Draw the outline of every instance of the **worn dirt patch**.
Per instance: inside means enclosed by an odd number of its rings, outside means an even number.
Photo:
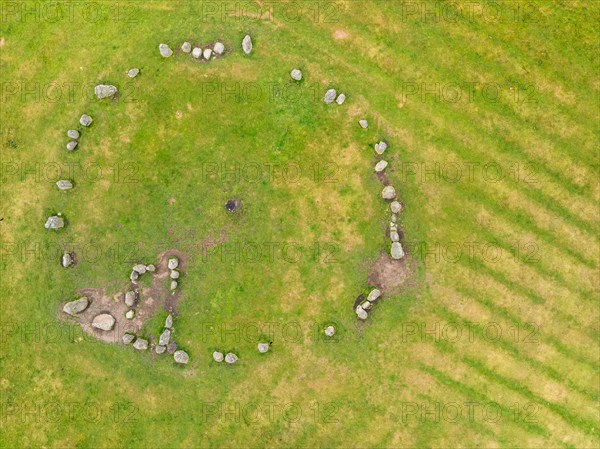
[[[349,33],[344,30],[340,29],[333,31],[333,36],[334,40],[345,40],[349,38]]]
[[[386,253],[382,253],[376,261],[370,266],[368,277],[368,284],[376,287],[380,289],[382,294],[399,293],[407,283],[411,275],[414,271],[414,262],[408,254],[403,258],[399,260],[394,260]]]
[[[85,296],[90,300],[90,306],[76,318],[66,314],[62,310],[65,303],[61,303],[58,313],[60,319],[79,324],[85,332],[103,342],[114,344],[122,344],[122,338],[125,333],[132,333],[138,335],[147,320],[153,317],[160,308],[176,316],[178,315],[177,308],[178,302],[181,297],[181,288],[177,289],[174,294],[168,289],[169,279],[168,259],[176,256],[179,260],[178,271],[185,275],[186,265],[186,260],[182,252],[174,250],[169,250],[160,254],[154,273],[146,272],[140,276],[142,281],[152,276],[152,287],[143,287],[139,284],[124,283],[120,290],[108,295],[103,288],[91,288],[78,291],[78,297]],[[95,316],[102,313],[110,313],[116,320],[114,328],[109,331],[105,331],[93,328],[91,324]],[[124,293],[130,290],[137,291],[137,300],[132,308],[136,312],[134,317],[131,321],[124,316],[130,308],[124,302]],[[149,339],[152,343],[156,338]]]

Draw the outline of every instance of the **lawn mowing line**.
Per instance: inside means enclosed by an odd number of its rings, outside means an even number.
[[[468,356],[464,356],[463,361],[480,373],[511,390],[519,393],[528,398],[532,401],[544,406],[565,420],[566,423],[572,426],[575,422],[575,426],[586,435],[594,436],[593,429],[597,426],[596,422],[588,420],[572,413],[563,406],[545,400],[514,379],[507,378],[499,374],[490,371],[483,363]]]
[[[550,135],[545,132],[540,131],[536,123],[531,121],[528,117],[523,117],[517,114],[511,106],[505,103],[505,105],[514,117],[514,121],[512,127],[515,128],[516,126],[514,123],[520,124],[525,121],[533,126],[529,127],[534,129],[544,136],[548,141],[553,142],[559,141],[562,144],[560,148],[580,148],[580,143],[575,143],[572,145],[568,144],[562,136],[553,136],[550,139]],[[440,73],[448,79],[453,79],[452,74],[453,72],[445,68],[442,68],[436,64],[436,73]],[[418,61],[418,57],[414,52],[410,53],[408,49],[405,48],[401,54],[396,54],[396,60],[408,54],[412,57],[412,61]],[[572,161],[573,165],[577,165],[578,160],[582,154],[579,151],[575,150],[569,153],[570,157],[576,156]],[[474,64],[480,67],[481,57],[478,53],[471,51],[470,57],[475,56]],[[576,119],[572,119],[574,124],[581,125],[581,113],[578,113]],[[464,41],[454,46],[453,48],[464,48]],[[386,44],[386,49],[390,51],[395,50],[395,47],[391,47]],[[585,160],[587,166],[591,165],[594,160]],[[383,68],[375,61],[370,61],[382,70]],[[556,155],[557,157],[564,158],[564,152]],[[430,31],[438,31],[438,27],[430,28]],[[442,36],[445,40],[445,46],[447,43],[447,34],[446,36]],[[590,127],[594,129],[595,123],[590,123]],[[503,72],[504,68],[500,67],[499,68],[502,74]],[[367,29],[369,24],[364,24]],[[495,110],[498,108],[493,108],[491,110]],[[559,107],[563,107],[560,103]],[[584,113],[584,117],[588,116]],[[374,33],[376,31],[371,29]],[[566,112],[565,115],[569,115]],[[543,164],[547,166],[547,163]],[[579,186],[573,186],[576,188]]]
[[[600,232],[597,226],[591,223],[587,223],[584,219],[576,216],[563,206],[558,205],[555,199],[548,198],[540,191],[536,191],[537,193],[530,192],[529,189],[517,189],[516,190],[521,191],[535,201],[560,216],[565,216],[573,222],[573,225],[583,227],[579,230],[588,230],[588,228],[594,228],[589,231],[592,236],[597,236]],[[579,191],[579,187],[574,185],[568,189],[576,193]],[[365,72],[356,70],[355,66],[351,66],[351,67],[355,73],[363,73]],[[429,125],[435,128],[434,124],[429,119]],[[512,180],[508,180],[513,184],[518,185],[516,181]],[[482,129],[476,130],[480,136]],[[303,36],[298,38],[306,41],[305,37]],[[371,85],[377,84],[371,79]],[[501,139],[506,143],[508,142],[504,139]],[[564,183],[559,184],[564,187]],[[469,124],[474,123],[471,120]],[[332,55],[331,59],[335,59]],[[485,128],[483,134],[485,136]],[[451,137],[455,136],[449,135]]]
[[[489,397],[465,384],[450,377],[441,371],[438,371],[435,367],[426,365],[422,362],[418,362],[418,366],[421,371],[433,377],[439,382],[447,387],[459,392],[463,394],[470,399],[483,403],[494,403],[498,405],[504,414],[507,413],[509,417],[513,412],[511,409],[496,401],[491,400]],[[550,438],[549,432],[547,428],[543,428],[535,423],[519,420],[514,423],[525,430],[543,437]],[[441,350],[445,350],[447,345],[440,342]],[[450,352],[454,352],[452,349]]]
[[[595,295],[594,291],[584,291],[570,284],[559,271],[553,271],[548,268],[544,268],[539,262],[543,259],[541,258],[537,261],[526,260],[529,258],[520,258],[513,258],[517,263],[522,263],[531,268],[538,273],[540,277],[544,278],[550,282],[556,282],[554,278],[557,278],[560,286],[564,288],[570,293],[578,297],[584,301],[588,301],[593,298],[588,297]],[[502,241],[501,237],[493,234],[486,227],[481,227],[476,230],[479,234],[483,234],[489,242],[492,242],[499,247],[503,249],[510,254],[511,252],[511,246],[508,244]],[[457,221],[467,226],[470,224],[467,220],[458,218],[466,215],[457,216]],[[464,202],[475,201],[473,198],[465,197]]]
[[[479,263],[476,271],[474,266],[468,264],[460,259],[457,261],[468,269],[473,270],[478,274],[484,274],[489,276],[506,287],[508,291],[514,291],[530,300],[533,303],[539,305],[546,304],[546,300],[538,296],[532,291],[516,282],[511,281],[502,273],[494,270],[490,268],[477,258],[472,260]],[[562,312],[552,307],[552,312],[560,319],[580,329],[585,329],[572,315]],[[599,337],[589,337],[595,339]]]
[[[492,197],[488,195],[484,189],[479,189],[478,192],[480,204],[483,204],[493,210],[495,214],[502,216],[508,221],[512,222],[514,226],[519,226],[526,232],[532,231],[547,244],[568,255],[574,258],[580,263],[588,268],[594,269],[598,268],[597,261],[586,260],[583,255],[575,251],[569,245],[558,245],[556,242],[560,240],[560,236],[554,236],[548,231],[537,226],[535,222],[529,216],[518,209],[512,208],[509,211],[508,205],[501,207]],[[474,199],[465,189],[456,188],[455,191],[465,198]]]
[[[586,389],[575,384],[566,376],[558,372],[550,366],[531,358],[508,341],[504,339],[497,339],[494,343],[498,344],[501,349],[511,354],[514,360],[520,361],[524,361],[533,371],[537,371],[542,373],[561,384],[567,384],[567,386],[592,402],[597,401],[597,395],[589,394]],[[470,323],[459,315],[448,309],[449,308],[436,308],[436,314],[440,315],[451,323],[460,323],[463,325],[469,325]],[[487,341],[483,332],[479,327],[475,327],[475,332],[481,337],[483,342]]]
[[[465,419],[461,417],[461,421],[463,428],[476,429],[478,433],[483,434],[492,437],[498,441],[506,443],[504,447],[509,447],[509,442],[502,437],[502,434],[498,434],[489,427],[485,426],[477,421]],[[441,401],[434,397],[425,393],[419,393],[417,396],[418,399],[422,399],[431,403],[443,403],[445,398],[443,397]],[[453,424],[456,424],[456,421],[452,421]]]
[[[507,309],[501,305],[497,305],[492,299],[485,299],[484,296],[489,294],[486,292],[478,292],[462,285],[456,284],[453,287],[458,293],[470,298],[474,301],[487,307],[495,313],[519,328],[525,328],[527,323],[524,323]],[[554,347],[555,350],[564,357],[582,365],[594,372],[597,371],[597,365],[589,362],[589,357],[583,356],[573,351],[573,349],[566,350],[562,343],[557,344],[556,337],[546,333],[544,343]]]

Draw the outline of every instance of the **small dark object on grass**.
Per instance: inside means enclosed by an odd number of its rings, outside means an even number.
[[[234,198],[227,201],[225,207],[228,212],[233,212],[237,210],[241,207],[241,202],[238,200]]]

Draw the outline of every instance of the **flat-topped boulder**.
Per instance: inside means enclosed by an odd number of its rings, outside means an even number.
[[[171,331],[169,329],[165,329],[159,338],[159,343],[160,345],[164,345],[165,347],[169,344],[171,335]]]
[[[370,293],[368,295],[367,300],[371,302],[375,301],[377,299],[381,296],[381,291],[378,289],[372,289]]]
[[[168,263],[168,269],[173,270],[177,268],[179,264],[179,260],[175,257],[171,258],[169,258]]]
[[[97,99],[101,99],[113,97],[118,91],[117,87],[113,85],[109,85],[102,84],[95,86],[94,90],[95,96],[96,94]]]
[[[174,354],[173,353],[175,362],[179,363],[180,364],[187,364],[189,361],[189,356],[185,351],[181,350],[177,350]]]
[[[191,49],[191,44],[188,42],[184,42],[181,47],[181,50],[185,53],[190,53]]]
[[[72,139],[78,139],[80,136],[80,134],[78,130],[77,130],[72,129],[67,131],[67,136]]]
[[[73,316],[77,316],[78,314],[82,312],[89,306],[90,302],[87,297],[82,297],[76,300],[68,302],[63,306],[63,311],[68,314]]]
[[[224,357],[223,353],[216,351],[214,351],[213,354],[213,360],[220,363],[221,362],[224,360]]]
[[[64,220],[61,216],[56,215],[56,216],[49,216],[44,226],[47,229],[59,229],[64,227]]]
[[[246,35],[243,39],[242,44],[242,48],[245,54],[250,54],[253,48],[253,45],[252,40],[250,35]]]
[[[221,55],[225,50],[225,45],[220,42],[216,42],[213,49],[216,54]]]
[[[74,140],[70,141],[69,141],[66,146],[67,151],[73,151],[78,145],[78,141]]]
[[[368,121],[364,119],[360,119],[362,120],[359,120],[359,125],[364,129],[368,128]]]
[[[325,335],[329,337],[333,337],[335,333],[335,328],[332,326],[327,326],[324,331]]]
[[[334,102],[336,98],[337,94],[336,90],[334,89],[330,89],[326,91],[323,102],[324,101],[326,104],[330,104]]]
[[[130,333],[125,333],[122,338],[122,340],[123,344],[128,345],[132,343],[135,340],[136,336]]]
[[[82,126],[88,127],[92,124],[93,120],[89,115],[85,114],[84,114],[80,117],[79,121]]]
[[[229,354],[226,354],[224,361],[229,364],[234,364],[238,359],[238,358],[235,354],[231,353],[227,353]]]
[[[382,195],[383,199],[390,200],[394,199],[396,197],[396,193],[394,187],[392,186],[385,186],[382,191]]]
[[[141,71],[137,68],[131,68],[127,73],[128,77],[133,78],[135,78],[140,72]]]
[[[67,252],[66,252],[62,255],[61,260],[61,264],[63,268],[67,268],[71,266],[73,263],[73,258],[71,254]]]
[[[257,348],[260,353],[264,353],[268,352],[269,348],[269,344],[267,343],[259,343],[257,347]]]
[[[68,190],[73,188],[73,183],[68,180],[60,180],[56,182],[56,184],[59,190]]]
[[[302,72],[298,69],[293,69],[290,74],[291,78],[297,81],[300,81],[302,78]]]
[[[159,51],[161,55],[161,56],[166,58],[172,56],[173,54],[173,52],[168,45],[164,44],[160,43],[162,44],[159,44]]]
[[[105,331],[109,331],[113,329],[116,321],[112,315],[108,313],[98,314],[93,320],[92,323],[92,327]]]
[[[399,242],[393,242],[391,246],[391,256],[392,258],[397,260],[403,258],[405,254],[401,245]]]
[[[148,340],[139,338],[133,343],[133,347],[137,350],[147,350],[148,348]]]

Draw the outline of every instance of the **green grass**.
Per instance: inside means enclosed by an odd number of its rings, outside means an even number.
[[[305,11],[296,22],[281,14],[289,2],[277,2],[274,21],[215,16],[203,22],[202,8],[225,3],[159,2],[121,3],[120,17],[105,2],[98,21],[84,20],[85,2],[75,5],[73,20],[50,21],[41,9],[23,18],[13,14],[15,2],[4,2],[0,24],[2,181],[1,264],[0,447],[375,447],[398,448],[463,447],[588,448],[600,445],[598,346],[599,186],[598,179],[598,3],[584,2],[527,2],[525,16],[513,17],[517,2],[481,2],[487,8],[499,7],[500,21],[460,15],[453,21],[408,14],[404,3],[388,1],[322,3],[337,11],[334,19],[314,21]],[[192,357],[188,366],[118,345],[102,344],[58,320],[59,304],[86,288],[105,288],[109,295],[123,290],[134,262],[152,263],[169,248],[182,252],[186,262],[174,338]],[[387,213],[374,172],[373,143],[387,139],[388,174],[406,207],[399,218],[406,241],[463,247],[460,260],[414,252],[415,267],[406,289],[378,304],[365,325],[358,324],[351,307],[357,295],[368,292],[368,266],[389,246],[383,235]],[[454,182],[404,173],[407,164],[495,164],[508,174],[517,166],[520,174],[492,182],[476,170],[474,178]],[[189,57],[160,58],[157,44],[164,42],[177,49],[185,39],[201,45],[220,39],[233,52],[209,64],[196,64]],[[471,82],[477,83],[473,100],[454,102],[404,94],[409,82],[429,90],[455,82],[465,95]],[[430,413],[406,417],[407,406],[431,411],[436,404],[458,404],[462,413],[470,401],[482,406],[472,419],[465,415],[454,421]],[[95,119],[74,153],[65,153],[66,133],[84,112]],[[103,82],[118,86],[122,96],[116,101],[93,100],[93,85]],[[493,244],[503,255],[495,261],[478,253],[469,259],[464,244]],[[65,271],[58,264],[58,246],[74,249],[80,260],[76,267]],[[320,98],[330,86],[349,95],[344,106],[325,106]],[[69,225],[57,233],[43,229],[45,217],[61,210]],[[58,192],[53,182],[67,176],[68,164],[80,164],[72,176],[77,188],[67,193]],[[213,350],[235,351],[241,358],[233,368],[212,362]],[[162,310],[145,324],[144,335],[156,338],[167,313]],[[231,196],[243,200],[243,212],[229,216],[222,206]],[[253,36],[255,50],[247,57],[239,46],[246,32]],[[461,338],[451,342],[435,326],[461,328]],[[502,94],[496,102],[482,96],[482,86],[497,86]],[[490,421],[480,410],[495,403],[502,418]],[[271,352],[259,355],[255,344],[271,337]],[[288,75],[297,66],[305,75],[298,87]],[[334,322],[336,338],[324,340],[322,328]],[[504,332],[492,339],[483,329],[492,324]],[[55,98],[43,94],[50,82],[61,89]],[[125,74],[133,66],[142,72],[132,81]],[[356,121],[368,118],[369,130],[361,130]],[[415,324],[430,333],[409,334]],[[217,242],[205,255],[203,250],[208,241]],[[515,89],[529,101],[515,101]],[[299,176],[281,170],[300,168]],[[525,338],[535,328],[535,341]]]

